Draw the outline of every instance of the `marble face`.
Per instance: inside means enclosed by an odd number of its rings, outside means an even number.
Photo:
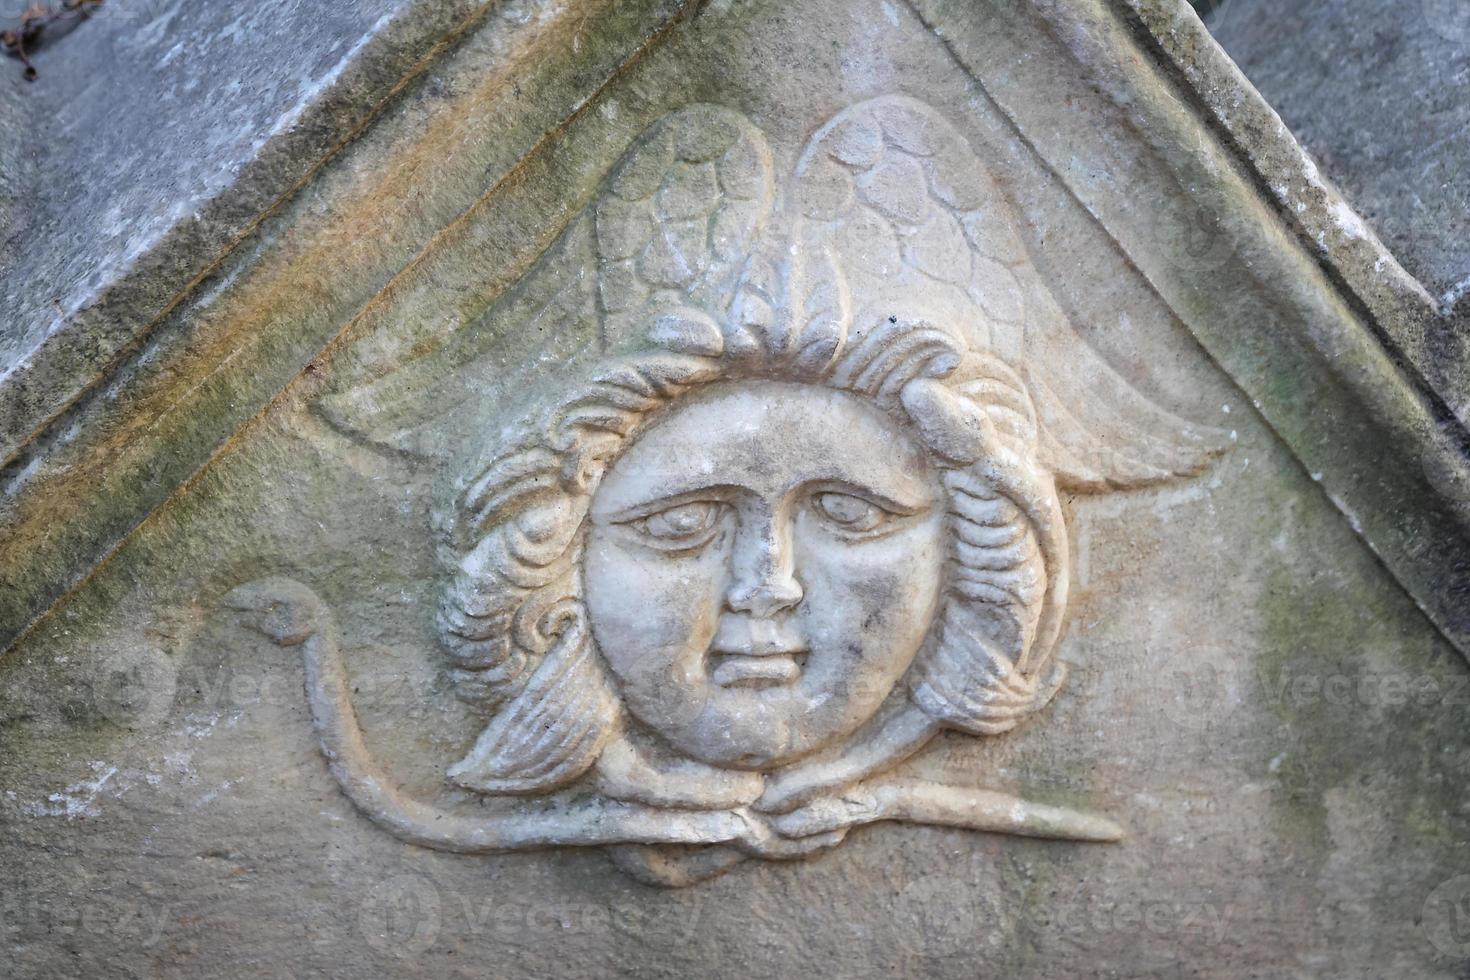
[[[928,453],[894,420],[867,401],[844,392],[792,383],[719,384],[670,408],[636,439],[608,471],[592,501],[584,573],[585,595],[595,638],[629,711],[682,754],[718,766],[758,770],[790,762],[853,732],[877,710],[917,654],[940,605],[944,562],[944,495]]]

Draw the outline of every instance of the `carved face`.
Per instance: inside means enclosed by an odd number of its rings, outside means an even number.
[[[898,424],[864,399],[839,391],[796,384],[762,382],[715,386],[679,403],[632,443],[604,478],[593,500],[583,584],[595,636],[631,714],[662,735],[675,750],[710,764],[755,769],[787,763],[853,731],[874,713],[917,654],[939,605],[944,561],[942,488],[928,455]]]

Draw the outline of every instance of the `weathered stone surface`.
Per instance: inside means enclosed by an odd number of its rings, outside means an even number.
[[[1454,138],[1460,129],[1455,110],[1464,103],[1467,7],[1457,0],[1383,5],[1366,0],[1321,5],[1232,3],[1208,3],[1212,27],[1273,99],[1269,107],[1236,67],[1218,56],[1183,17],[1145,13],[1155,38],[1192,85],[1207,114],[1241,149],[1288,224],[1296,225],[1366,311],[1369,325],[1388,352],[1430,392],[1446,431],[1463,428],[1470,415],[1470,309],[1464,305],[1463,207],[1454,203],[1463,192],[1464,149]],[[1322,163],[1288,139],[1278,107]],[[1345,184],[1368,217],[1363,218],[1323,177]],[[1322,38],[1324,42],[1285,47],[1289,38]],[[1380,227],[1393,247],[1392,255],[1377,242]]]
[[[1257,0],[1227,0],[1208,13],[1206,23],[1216,37],[1369,224],[1412,273],[1449,307],[1470,292],[1470,190],[1463,176],[1470,157],[1463,135],[1470,124],[1470,8],[1460,0],[1423,0],[1394,4],[1362,0],[1282,3]]]
[[[164,0],[114,0],[34,54],[40,77],[29,84],[8,70],[0,92],[7,134],[0,193],[0,292],[7,314],[0,332],[0,458],[9,459],[34,431],[89,391],[119,356],[145,343],[171,307],[252,230],[266,212],[377,112],[381,102],[420,58],[480,5],[468,3],[433,4],[372,0],[317,10],[289,1],[254,4],[248,9]]]
[[[0,860],[9,881],[1,923],[16,972],[178,975],[781,975],[1458,976],[1467,957],[1455,912],[1470,884],[1465,663],[1452,583],[1464,556],[1463,502],[1435,468],[1435,390],[1388,353],[1373,325],[1413,292],[1401,270],[1371,281],[1316,247],[1250,175],[1295,147],[1221,138],[1217,62],[1171,60],[1196,40],[1173,3],[801,3],[502,5],[409,85],[178,312],[175,341],[116,381],[116,402],[81,406],[74,435],[30,450],[31,471],[12,473],[5,614],[17,641],[0,664]]]
[[[12,135],[28,171],[8,215],[7,326],[0,363],[13,364],[30,352],[56,321],[99,293],[181,221],[195,216],[205,204],[225,191],[272,137],[299,124],[301,115],[399,6],[384,0],[313,10],[291,2],[253,4],[249,9],[153,0],[110,3],[66,36],[42,47],[34,57],[41,76],[29,85],[7,71],[5,98],[21,106],[24,118]]]
[[[105,375],[83,363],[87,380],[80,395],[71,380],[50,378],[47,365],[81,369],[69,356],[39,367],[44,379],[22,365],[6,376],[0,395],[22,407],[1,414],[21,443],[4,466],[0,511],[6,532],[0,566],[10,587],[0,591],[0,635],[13,638],[102,559],[328,344],[355,312],[414,258],[415,246],[480,197],[486,177],[501,178],[609,71],[614,71],[667,11],[658,6],[609,12],[601,47],[584,53],[574,41],[589,29],[589,13],[563,11],[553,19],[514,8],[493,21],[498,29],[481,35],[463,75],[451,81],[435,74],[389,107],[402,139],[387,144],[355,145],[352,161],[326,168],[310,192],[291,197],[289,205],[254,214],[251,234],[197,281],[169,278],[180,293]],[[439,179],[431,202],[413,177],[434,154],[459,153],[466,173]],[[25,440],[37,390],[46,404],[57,398],[69,406]],[[461,87],[456,107],[475,106],[465,117],[444,110],[446,85]],[[289,320],[280,316],[280,304],[310,300]],[[443,24],[427,18],[428,38],[448,42],[455,37],[428,31]],[[398,67],[415,77],[429,66],[410,61]],[[116,322],[130,332],[145,322],[125,317]],[[385,108],[349,103],[360,116]],[[160,260],[171,264],[181,254],[169,246]],[[512,114],[522,99],[537,100],[524,113]],[[305,247],[314,262],[301,264],[295,250]],[[395,231],[365,238],[363,227]],[[109,325],[115,322],[104,306],[96,314]],[[342,189],[356,180],[361,184],[355,197]],[[338,210],[324,213],[324,192]],[[389,62],[396,65],[404,55],[390,51]]]

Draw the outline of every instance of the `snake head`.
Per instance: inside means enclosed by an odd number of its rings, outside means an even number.
[[[286,647],[300,645],[318,630],[323,604],[311,589],[292,579],[277,576],[256,580],[234,588],[223,597],[222,604],[241,613],[240,622],[264,634],[277,644]]]

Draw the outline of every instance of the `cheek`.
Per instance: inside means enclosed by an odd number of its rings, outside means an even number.
[[[697,555],[674,557],[621,539],[616,529],[593,528],[589,533],[584,568],[584,592],[595,638],[613,672],[626,679],[647,675],[660,678],[686,673],[698,666],[715,630],[727,563],[721,555],[728,543],[718,538]]]
[[[815,633],[812,639],[845,659],[865,663],[878,661],[900,672],[913,659],[939,608],[945,555],[942,537],[943,515],[933,515],[922,522],[880,539],[863,542],[841,542],[815,529],[801,535],[809,620]]]

